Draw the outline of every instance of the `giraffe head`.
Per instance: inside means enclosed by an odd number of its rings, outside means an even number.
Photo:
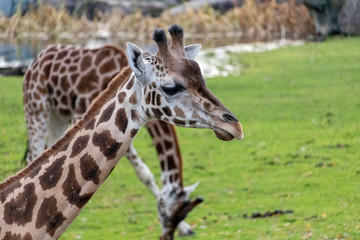
[[[169,185],[164,185],[158,198],[158,209],[159,217],[162,227],[163,234],[160,238],[160,240],[172,240],[176,228],[180,221],[182,221],[192,209],[202,202],[204,200],[201,198],[197,198],[194,200],[189,200],[189,194],[198,186],[198,182],[190,186],[183,189],[181,186]]]
[[[209,128],[213,130],[218,138],[223,140],[242,139],[244,136],[241,125],[235,116],[227,109],[222,104],[207,87],[205,80],[201,73],[200,67],[194,59],[201,47],[199,44],[184,46],[183,33],[183,29],[177,25],[172,25],[168,30],[171,37],[171,43],[169,46],[167,37],[163,29],[156,29],[152,37],[158,47],[158,51],[156,55],[145,53],[138,47],[131,43],[127,43],[127,47],[126,51],[129,64],[137,79],[142,83],[143,89],[143,102],[142,107],[146,114],[150,119],[157,118],[174,125],[185,127],[204,128]]]

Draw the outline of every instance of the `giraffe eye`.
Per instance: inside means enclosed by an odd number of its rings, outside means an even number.
[[[185,87],[180,84],[176,83],[175,86],[170,87],[162,86],[162,89],[167,95],[172,96],[179,92],[183,91],[184,89],[185,91]]]

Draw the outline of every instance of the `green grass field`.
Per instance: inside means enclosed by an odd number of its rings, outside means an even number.
[[[200,180],[200,185],[192,196],[201,196],[206,200],[188,216],[187,220],[197,233],[188,239],[360,239],[360,38],[333,38],[321,43],[308,43],[300,47],[292,47],[261,53],[233,54],[245,67],[241,75],[224,78],[208,79],[208,86],[218,97],[238,118],[243,124],[246,138],[242,141],[221,142],[210,130],[178,129],[184,163],[184,179],[186,186]],[[99,240],[118,239],[157,239],[160,233],[155,200],[150,193],[137,179],[129,163],[123,159],[61,239],[95,239]],[[2,78],[0,80],[0,157],[1,161],[0,178],[4,179],[22,167],[20,160],[25,149],[26,131],[22,105],[22,78]],[[159,180],[159,168],[154,148],[146,130],[142,130],[134,141],[137,149]],[[293,214],[246,220],[242,215],[277,210],[292,210]]]

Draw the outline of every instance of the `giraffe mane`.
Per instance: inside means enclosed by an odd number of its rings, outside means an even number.
[[[96,115],[97,115],[100,109],[116,92],[120,86],[127,82],[132,72],[131,67],[127,66],[116,76],[110,82],[105,90],[100,93],[97,98],[95,98],[81,119],[60,138],[49,148],[42,153],[35,161],[21,170],[16,174],[6,179],[4,182],[0,183],[0,192],[1,192],[16,182],[24,177],[34,169],[40,165],[48,159],[52,155],[58,151],[74,137],[76,133],[84,127],[86,123]]]

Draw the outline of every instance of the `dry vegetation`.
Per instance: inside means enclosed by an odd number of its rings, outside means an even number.
[[[303,39],[313,32],[313,25],[308,12],[304,6],[296,6],[294,2],[280,4],[276,4],[274,0],[270,1],[265,4],[256,4],[252,1],[247,0],[242,7],[238,7],[222,15],[210,8],[197,11],[191,9],[177,16],[173,16],[165,11],[160,17],[154,18],[147,16],[143,16],[140,12],[130,15],[125,15],[118,12],[103,15],[97,20],[92,22],[83,17],[81,18],[70,16],[64,9],[56,10],[49,6],[41,6],[36,10],[32,10],[24,16],[17,14],[10,18],[0,17],[0,29],[1,33],[0,37],[5,39],[31,37],[54,40],[78,39],[77,40],[99,37],[97,36],[103,36],[117,38],[135,39],[142,41],[149,38],[155,26],[165,28],[175,22],[180,24],[185,28],[188,39],[214,40],[236,42],[265,41],[283,38],[292,39]]]

